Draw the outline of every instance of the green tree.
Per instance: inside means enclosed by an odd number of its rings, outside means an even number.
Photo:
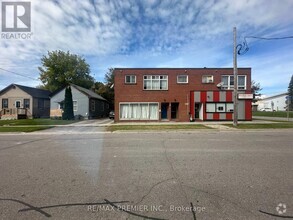
[[[73,104],[71,88],[70,86],[69,86],[65,88],[65,92],[64,107],[64,111],[62,115],[62,119],[65,120],[70,120],[74,119]]]
[[[114,68],[109,68],[107,73],[105,75],[105,82],[109,87],[114,86]]]
[[[258,97],[262,94],[260,92],[262,89],[260,83],[257,83],[253,80],[252,79],[251,86],[251,91],[253,95],[253,102],[254,102],[258,101]]]
[[[289,110],[292,111],[293,109],[293,76],[292,74],[291,78],[288,88],[288,96],[289,96],[287,100],[287,102],[288,100],[290,104],[289,105]]]
[[[94,87],[95,92],[103,97],[109,101],[110,109],[114,109],[114,70],[113,68],[109,68],[107,73],[105,75],[105,83],[100,82],[96,82],[95,85],[95,89]]]
[[[64,87],[72,83],[88,89],[94,84],[94,80],[92,76],[90,76],[90,66],[86,63],[85,59],[77,55],[62,51],[56,51],[48,52],[47,56],[44,55],[41,59],[42,66],[38,68],[40,72],[40,79],[44,86],[44,88],[49,90],[53,92],[54,91]]]

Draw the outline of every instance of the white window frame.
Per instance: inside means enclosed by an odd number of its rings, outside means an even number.
[[[159,102],[120,102],[119,105],[119,120],[143,120],[147,121],[148,120],[158,120],[160,119],[159,112]],[[139,119],[137,118],[121,118],[121,105],[126,105],[130,106],[132,104],[138,104],[136,105],[146,104],[148,105],[148,109],[150,112],[150,104],[156,104],[158,106],[157,117],[158,115],[157,119],[150,119],[150,115],[148,111],[148,118],[146,119],[147,118],[142,118],[140,117]]]
[[[238,75],[238,82],[237,80],[238,85],[238,90],[246,90],[247,84],[247,75]],[[239,84],[239,77],[244,77],[244,88],[239,88],[240,87]],[[242,85],[241,87],[243,87]]]
[[[214,102],[208,103],[207,101],[206,106],[206,113],[233,113],[233,103],[221,102]],[[219,110],[218,107],[223,107],[223,110]]]
[[[160,91],[164,91],[168,90],[168,75],[163,75],[164,74],[160,75],[144,75],[143,78],[143,90],[147,90]],[[159,85],[161,88],[160,84],[161,86],[161,81],[167,81],[167,85],[165,89],[160,89],[162,88],[157,89],[153,89],[153,84],[152,82],[155,80],[159,80]],[[145,88],[145,81],[149,81],[151,82],[151,88]],[[155,78],[155,79],[152,78],[156,77]],[[147,76],[147,80],[146,78]],[[162,76],[162,80],[161,78]],[[163,78],[164,77],[166,78]]]
[[[223,82],[222,78],[224,77],[228,77],[228,85],[226,86],[227,85],[224,86],[223,84],[222,88],[224,89],[231,90],[229,89],[234,89],[234,85],[231,85],[231,77],[234,77],[234,75],[222,75],[221,78],[222,83]]]
[[[74,112],[78,111],[78,104],[77,100],[73,100],[73,111],[76,111]],[[75,103],[76,103],[76,104],[75,105]]]
[[[177,83],[180,84],[188,84],[188,75],[180,74],[182,75],[177,75]],[[179,81],[179,77],[186,77],[186,81],[185,82],[181,82]]]
[[[216,103],[206,103],[206,112],[208,113],[212,113],[216,112]],[[211,107],[208,107],[209,106]]]
[[[227,113],[232,112],[234,111],[234,107],[233,103],[227,103],[226,106],[226,112],[229,112]]]
[[[202,82],[203,84],[214,83],[214,76],[212,75],[203,75],[202,78]],[[206,80],[203,79],[207,78],[206,79]],[[209,79],[210,78],[212,79]]]
[[[125,84],[136,84],[136,75],[125,75]],[[128,83],[127,78],[128,77],[129,77],[130,81]],[[131,80],[132,79],[134,78],[134,81]]]
[[[234,89],[235,82],[234,80],[234,85],[231,85],[231,77],[234,77],[234,75],[222,75],[221,78],[222,81],[222,77],[228,77],[228,86],[222,86],[223,89],[230,90]],[[244,88],[241,88],[239,89],[239,80],[237,80],[238,87],[237,88],[238,90],[246,90],[247,84],[247,75],[239,75],[238,74],[237,79],[239,79],[239,77],[245,77],[245,79]]]
[[[216,112],[219,113],[225,113],[226,111],[226,103],[216,103]],[[223,107],[223,110],[218,109],[221,107]]]
[[[15,102],[15,108],[22,108],[21,107],[21,100],[16,100]],[[19,102],[19,107],[17,107],[17,104],[16,103]]]

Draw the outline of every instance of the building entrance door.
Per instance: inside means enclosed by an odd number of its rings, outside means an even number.
[[[167,119],[168,119],[168,113],[169,103],[161,103],[161,118],[162,120]]]
[[[200,115],[201,103],[195,103],[195,119],[199,119],[200,117]]]
[[[178,111],[179,103],[171,103],[171,119],[177,119],[178,117]]]

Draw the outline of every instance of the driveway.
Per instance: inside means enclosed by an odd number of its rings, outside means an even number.
[[[104,132],[105,130],[105,125],[107,125],[113,123],[114,121],[110,119],[97,119],[93,120],[83,120],[83,121],[67,125],[56,126],[56,127],[49,129],[37,132],[34,133],[38,134],[72,134],[91,133],[97,133]]]

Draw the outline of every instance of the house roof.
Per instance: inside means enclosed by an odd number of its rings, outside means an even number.
[[[12,84],[8,86],[7,87],[0,91],[0,95],[4,93],[8,90],[14,87],[17,87],[27,93],[33,97],[38,98],[44,98],[48,99],[51,92],[50,91],[36,88],[29,87],[21,85],[16,84]]]
[[[107,101],[106,99],[94,92],[88,89],[86,89],[82,87],[72,84],[70,85],[86,95],[91,98],[95,98],[101,100]]]
[[[288,95],[287,91],[286,93],[283,93],[275,95],[261,99],[260,101],[265,100],[267,100],[280,97]]]
[[[78,86],[74,84],[70,84],[71,86],[72,87],[73,87],[90,98],[93,98],[105,101],[107,101],[106,99],[94,92],[88,89],[86,89],[82,87]],[[66,87],[62,88],[52,93],[51,93],[50,97],[52,97],[56,94],[63,90]]]

